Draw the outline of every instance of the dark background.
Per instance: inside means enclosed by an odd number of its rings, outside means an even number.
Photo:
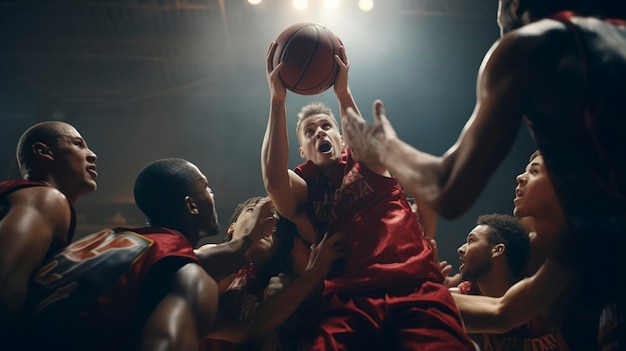
[[[388,116],[402,139],[422,150],[438,155],[444,153],[456,140],[474,106],[476,77],[482,58],[499,34],[496,22],[497,0],[376,0],[372,12],[359,11],[356,0],[344,0],[332,11],[323,8],[321,0],[310,0],[308,11],[295,11],[288,0],[266,0],[256,7],[243,0],[165,0],[105,1],[84,0],[78,1],[0,1],[0,180],[19,177],[14,155],[18,138],[25,129],[36,122],[53,119],[63,120],[75,125],[98,156],[99,188],[95,193],[78,200],[79,236],[109,225],[143,225],[143,218],[133,204],[132,189],[134,178],[146,164],[158,158],[181,157],[194,162],[207,175],[215,196],[223,228],[236,204],[252,196],[265,194],[260,173],[260,148],[267,120],[269,96],[265,75],[265,55],[270,42],[288,25],[309,20],[329,27],[343,40],[350,62],[350,88],[365,117],[371,121],[371,102],[380,97],[386,104]],[[458,267],[457,249],[481,213],[512,213],[515,181],[534,148],[526,129],[522,129],[516,144],[472,209],[454,221],[440,219],[437,237],[441,256]],[[337,110],[338,104],[332,90],[316,96],[288,95],[288,108],[292,167],[300,163],[294,131],[297,112],[302,105],[319,99]],[[209,240],[221,241],[223,232]]]

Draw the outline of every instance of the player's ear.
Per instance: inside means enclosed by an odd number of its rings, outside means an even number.
[[[495,245],[492,250],[492,253],[494,257],[503,254],[505,250],[505,245],[502,243],[498,243],[500,244]]]
[[[304,151],[302,147],[299,147],[299,153],[301,158],[305,158],[305,156]]]
[[[199,212],[197,204],[195,202],[192,197],[188,196],[186,196],[185,199],[185,208],[188,213],[195,215],[197,215]]]
[[[53,160],[54,158],[53,151],[45,144],[41,142],[37,142],[32,145],[33,152],[39,157],[41,157],[49,160]]]

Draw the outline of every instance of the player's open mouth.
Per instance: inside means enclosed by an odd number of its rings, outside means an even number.
[[[331,143],[327,141],[323,141],[319,144],[318,149],[318,151],[322,153],[327,153],[331,151],[332,147]]]

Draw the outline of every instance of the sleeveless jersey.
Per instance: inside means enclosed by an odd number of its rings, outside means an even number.
[[[427,243],[403,191],[395,178],[385,177],[373,172],[363,165],[355,161],[349,148],[343,148],[340,158],[335,165],[329,177],[322,174],[317,166],[310,162],[299,165],[294,171],[308,183],[308,193],[309,215],[313,222],[320,237],[326,232],[330,235],[339,232],[344,233],[351,244],[349,257],[335,270],[325,282],[325,294],[362,290],[366,288],[378,288],[394,284],[425,279],[441,282],[443,278],[434,259],[431,247]]]
[[[186,238],[177,232],[165,228],[145,227],[132,229],[126,228],[105,229],[78,240],[49,258],[33,277],[27,304],[29,330],[35,335],[66,345],[68,349],[114,349],[121,350],[132,348],[138,340],[142,324],[137,308],[144,297],[137,294],[148,273],[157,263],[174,258],[171,268],[163,271],[163,286],[168,286],[172,273],[185,264],[199,262]]]

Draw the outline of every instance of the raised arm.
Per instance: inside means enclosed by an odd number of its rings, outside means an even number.
[[[340,110],[340,116],[343,117],[347,112],[348,108],[353,109],[360,117],[360,113],[349,88],[348,79],[349,62],[343,46],[340,49],[340,55],[335,55],[335,60],[340,68],[334,83],[334,91],[338,99]]]
[[[50,187],[37,186],[18,190],[8,196],[0,206],[0,210],[5,214],[0,220],[0,330],[4,330],[14,324],[25,300],[29,281],[33,273],[38,269],[50,248],[59,248],[66,243],[71,224],[71,212],[70,205],[65,196],[59,191]]]
[[[339,70],[334,85],[334,91],[338,99],[340,110],[340,117],[342,121],[348,110],[355,112],[355,118],[358,118],[362,122],[363,120],[349,87],[348,78],[349,62],[343,45],[340,49],[340,55],[335,55],[335,60],[339,66]],[[383,176],[390,176],[389,172],[386,166],[374,159],[361,159],[359,160],[371,170]]]
[[[537,57],[528,58],[531,52],[535,52],[536,40],[533,35],[507,35],[488,52],[479,71],[477,86],[477,102],[473,112],[455,144],[439,158],[416,149],[399,139],[386,117],[384,106],[380,100],[374,103],[374,125],[368,125],[360,121],[358,113],[351,111],[342,119],[345,139],[355,152],[357,159],[372,159],[385,165],[409,193],[446,218],[457,218],[473,204],[495,170],[507,154],[517,135],[531,82],[538,81],[531,66]]]
[[[287,93],[279,75],[283,63],[277,65],[272,71],[271,64],[276,45],[273,41],[269,48],[266,60],[268,84],[271,92],[269,118],[263,141],[261,153],[261,169],[265,188],[279,213],[292,221],[301,210],[308,197],[306,182],[296,174],[289,169],[289,148],[287,126],[286,99]]]

